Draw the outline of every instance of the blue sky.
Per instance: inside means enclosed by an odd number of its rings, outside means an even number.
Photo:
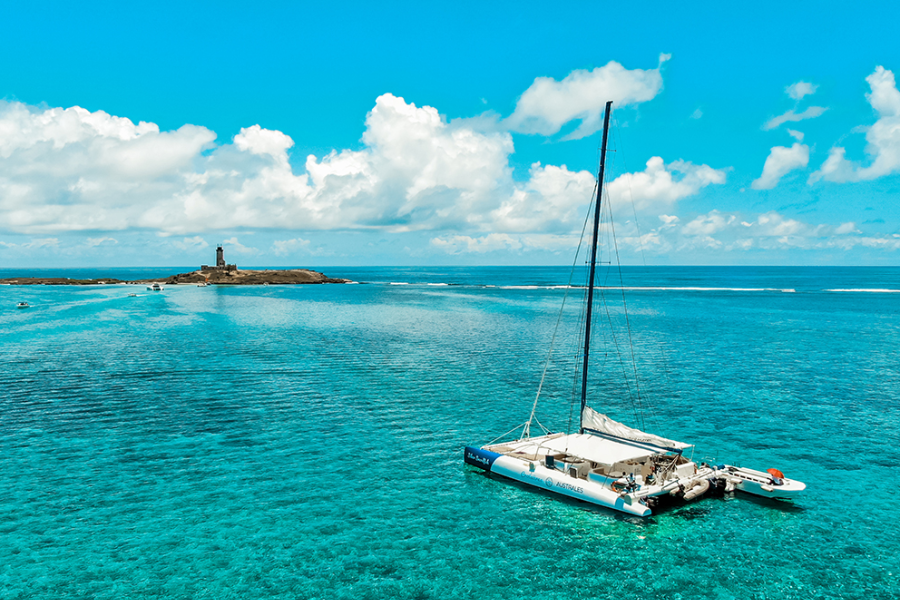
[[[895,32],[900,13],[894,4],[760,3],[740,8],[719,3],[657,4],[546,3],[335,3],[327,6],[292,3],[186,3],[125,7],[118,3],[7,3],[0,33],[0,261],[6,267],[191,265],[209,261],[216,243],[225,242],[228,259],[246,265],[568,264],[586,209],[598,158],[600,106],[615,99],[610,195],[624,262],[634,264],[895,264],[900,249],[900,97],[893,74],[900,71],[900,51]]]

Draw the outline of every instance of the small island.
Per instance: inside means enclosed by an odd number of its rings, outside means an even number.
[[[0,279],[0,284],[15,285],[91,285],[114,284],[141,284],[160,283],[168,285],[186,284],[191,285],[205,284],[214,285],[281,285],[304,284],[346,283],[351,280],[330,278],[322,273],[307,269],[295,269],[239,270],[236,264],[226,264],[222,244],[217,249],[217,260],[215,266],[204,265],[195,271],[173,275],[162,279],[158,278],[129,281],[112,278],[84,279],[72,279],[60,277],[17,277]]]

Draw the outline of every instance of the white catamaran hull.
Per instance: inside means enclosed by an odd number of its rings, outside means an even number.
[[[558,494],[638,516],[648,516],[651,512],[650,508],[627,495],[621,496],[605,486],[589,481],[571,478],[555,469],[550,469],[538,463],[531,463],[502,455],[492,465],[491,472],[514,480]],[[530,464],[534,464],[534,471],[530,470]]]
[[[639,486],[636,490],[626,493],[613,490],[610,484],[616,480],[610,479],[602,481],[572,477],[557,469],[548,467],[538,461],[530,461],[499,454],[483,448],[465,447],[465,462],[484,470],[543,490],[614,510],[637,516],[645,517],[652,514],[651,508],[645,503],[645,499],[652,496],[660,496],[676,492],[683,492],[699,486],[715,476],[715,471],[707,468],[699,470],[693,474],[668,483],[663,486]]]
[[[464,457],[466,463],[486,471],[546,491],[636,516],[646,517],[652,514],[653,497],[672,495],[689,502],[704,495],[713,488],[726,492],[739,491],[758,496],[776,499],[794,499],[806,488],[804,483],[786,478],[774,479],[769,473],[728,465],[713,467],[703,465],[698,468],[691,462],[683,464],[685,470],[677,476],[655,485],[637,485],[624,492],[621,486],[625,482],[624,478],[574,477],[554,466],[547,466],[540,460],[532,460],[501,454],[487,448],[466,447]]]

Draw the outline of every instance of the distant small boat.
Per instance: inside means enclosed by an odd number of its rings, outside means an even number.
[[[28,302],[18,302],[17,304],[17,308],[22,309],[31,307],[30,306]]]
[[[208,283],[204,282],[202,282],[197,284],[197,287],[204,287],[208,286]]]
[[[162,291],[164,288],[158,283],[153,283],[152,285],[148,286],[147,287],[148,290],[155,291]]]
[[[138,295],[135,293],[130,293],[129,292],[128,297],[135,297]]]

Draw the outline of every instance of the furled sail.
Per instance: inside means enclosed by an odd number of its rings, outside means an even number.
[[[597,412],[585,405],[582,416],[582,427],[587,430],[637,442],[654,445],[662,448],[681,449],[688,448],[692,445],[664,438],[635,429],[613,420],[607,416]]]

